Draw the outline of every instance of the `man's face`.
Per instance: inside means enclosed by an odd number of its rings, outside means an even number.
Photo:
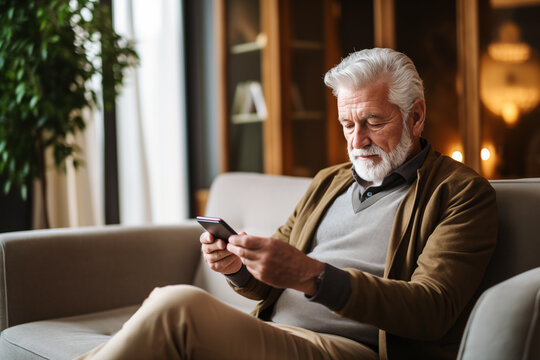
[[[387,94],[387,86],[385,82],[379,81],[358,90],[351,90],[341,89],[338,95],[338,108],[339,120],[342,126],[347,143],[349,155],[359,176],[368,181],[379,182],[389,173],[404,162],[412,150],[412,140],[409,129],[404,127],[403,121],[399,107],[389,102]]]

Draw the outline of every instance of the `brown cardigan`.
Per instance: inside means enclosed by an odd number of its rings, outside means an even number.
[[[405,196],[397,211],[388,250],[384,276],[379,277],[354,269],[345,269],[350,273],[352,293],[345,307],[337,313],[343,316],[379,327],[379,353],[381,359],[455,359],[465,324],[476,298],[475,294],[495,247],[497,228],[497,211],[494,190],[486,180],[467,167],[434,151],[430,151],[424,165],[419,169],[417,178]],[[273,236],[305,251],[309,249],[313,235],[325,211],[332,201],[352,183],[351,164],[347,163],[323,170],[316,175],[308,190],[287,221]],[[261,301],[253,313],[258,316],[273,305],[282,291],[252,279],[244,288],[234,288],[244,296]]]

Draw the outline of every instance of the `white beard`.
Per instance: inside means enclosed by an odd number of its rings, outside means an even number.
[[[400,141],[396,148],[389,153],[387,153],[378,146],[374,144],[368,146],[361,149],[355,149],[349,150],[349,157],[354,166],[356,173],[364,180],[378,184],[382,183],[382,180],[395,169],[401,165],[407,158],[413,145],[413,142],[408,129],[405,123],[404,125]],[[380,157],[380,161],[377,165],[371,160],[362,160],[357,156],[377,155]]]

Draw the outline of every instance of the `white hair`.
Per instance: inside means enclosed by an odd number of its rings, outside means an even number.
[[[375,48],[358,51],[350,54],[337,65],[326,73],[324,79],[325,84],[333,90],[333,94],[337,97],[341,89],[355,90],[382,79],[388,81],[388,101],[399,107],[404,121],[408,118],[408,114],[415,100],[420,99],[424,100],[424,92],[423,83],[412,60],[404,54],[391,49],[383,48]]]

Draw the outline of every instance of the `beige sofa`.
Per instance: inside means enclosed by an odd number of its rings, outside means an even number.
[[[254,303],[235,294],[226,284],[222,277],[210,271],[200,259],[198,238],[203,229],[193,220],[169,226],[114,226],[17,232],[0,234],[0,342],[0,359],[70,359],[107,340],[126,320],[154,287],[170,284],[193,283],[243,311],[250,311]],[[520,275],[488,291],[477,304],[469,322],[462,344],[460,359],[540,359],[539,311],[540,265],[540,178],[508,181],[494,181],[500,212],[500,228],[499,245],[483,285],[484,289],[516,275]],[[235,229],[261,235],[270,235],[289,215],[309,184],[309,179],[244,173],[232,173],[219,176],[212,184],[206,215],[224,217]]]

